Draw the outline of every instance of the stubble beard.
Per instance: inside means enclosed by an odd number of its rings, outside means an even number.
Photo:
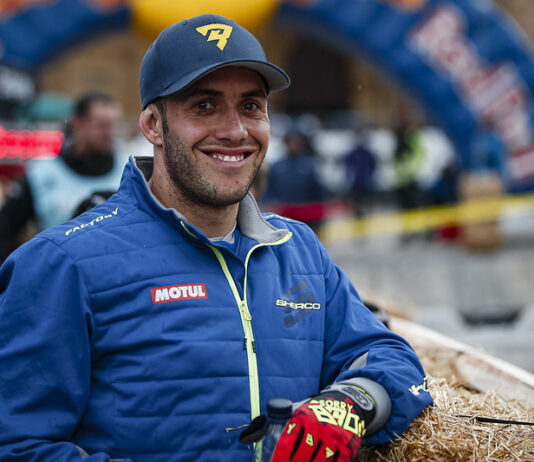
[[[163,123],[164,153],[164,160],[168,174],[172,182],[178,193],[193,204],[204,205],[215,207],[226,207],[241,201],[246,195],[249,190],[252,183],[258,172],[259,167],[252,172],[245,185],[224,195],[218,190],[217,186],[209,182],[200,168],[192,163],[191,159],[188,158],[186,146],[176,134],[170,132],[166,123]]]

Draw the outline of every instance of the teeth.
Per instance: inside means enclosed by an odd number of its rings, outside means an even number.
[[[230,155],[216,154],[212,154],[213,158],[227,162],[236,162],[240,161],[244,159],[244,154],[229,156]]]

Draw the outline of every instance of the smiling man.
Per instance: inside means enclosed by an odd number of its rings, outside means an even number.
[[[224,67],[214,71],[192,85],[189,89],[151,104],[141,113],[140,126],[147,139],[154,145],[154,172],[149,183],[151,190],[161,201],[164,206],[175,208],[183,213],[191,223],[205,230],[207,236],[212,237],[229,232],[233,227],[240,201],[245,197],[263,161],[269,141],[270,126],[267,111],[267,90],[265,82],[256,71],[237,67]],[[195,216],[200,204],[210,209],[209,215]]]
[[[389,331],[363,304],[344,272],[333,263],[314,233],[304,224],[272,214],[261,214],[249,189],[263,161],[269,142],[268,94],[289,86],[289,78],[281,69],[267,61],[261,45],[249,32],[226,18],[206,14],[176,24],[164,30],[145,54],[140,73],[141,111],[140,128],[155,149],[153,157],[129,158],[117,195],[66,224],[43,232],[8,257],[0,272],[0,461],[150,461],[254,461],[254,443],[262,435],[266,405],[272,398],[285,398],[297,403],[274,452],[273,461],[355,461],[361,443],[378,444],[393,440],[431,401],[424,372],[414,350],[401,338]]]

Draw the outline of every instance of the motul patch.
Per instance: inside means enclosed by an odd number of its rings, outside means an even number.
[[[199,283],[195,284],[186,284],[165,286],[151,289],[151,292],[153,304],[158,304],[180,300],[201,299],[208,298],[206,287],[204,283]]]

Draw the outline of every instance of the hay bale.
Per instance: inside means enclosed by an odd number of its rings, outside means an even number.
[[[387,445],[373,448],[363,448],[360,457],[361,461],[438,461],[462,460],[469,461],[483,460],[488,461],[514,460],[519,461],[534,460],[534,427],[528,426],[479,423],[473,418],[463,418],[459,415],[480,416],[520,421],[531,421],[534,414],[534,408],[525,409],[521,403],[504,400],[494,393],[482,393],[470,391],[460,386],[450,386],[445,378],[429,377],[429,387],[434,400],[434,407],[426,409],[397,440]]]
[[[534,406],[534,375],[508,362],[488,354],[482,350],[462,343],[428,328],[397,318],[392,318],[390,323],[393,330],[408,340],[418,354],[426,372],[430,376],[446,378],[449,384],[454,386],[459,385],[472,391],[487,392],[494,392],[504,399],[521,401],[526,408]]]
[[[423,327],[397,317],[391,317],[392,330],[406,338],[416,351],[428,376],[429,389],[434,401],[434,406],[425,409],[403,434],[390,444],[361,449],[359,460],[363,462],[374,461],[402,462],[445,461],[534,461],[534,426],[511,424],[481,423],[474,417],[484,417],[511,421],[534,422],[534,379],[531,374],[503,361]]]
[[[390,462],[405,461],[448,461],[452,460],[473,461],[499,461],[508,460],[519,461],[534,460],[534,427],[528,426],[481,423],[474,418],[464,418],[460,415],[488,417],[498,419],[520,421],[533,421],[534,407],[526,409],[522,403],[514,401],[506,401],[493,392],[482,393],[466,389],[461,385],[452,385],[444,378],[428,377],[429,387],[434,400],[434,407],[425,409],[422,413],[399,438],[390,444],[369,448],[361,448],[360,461],[386,461]]]

